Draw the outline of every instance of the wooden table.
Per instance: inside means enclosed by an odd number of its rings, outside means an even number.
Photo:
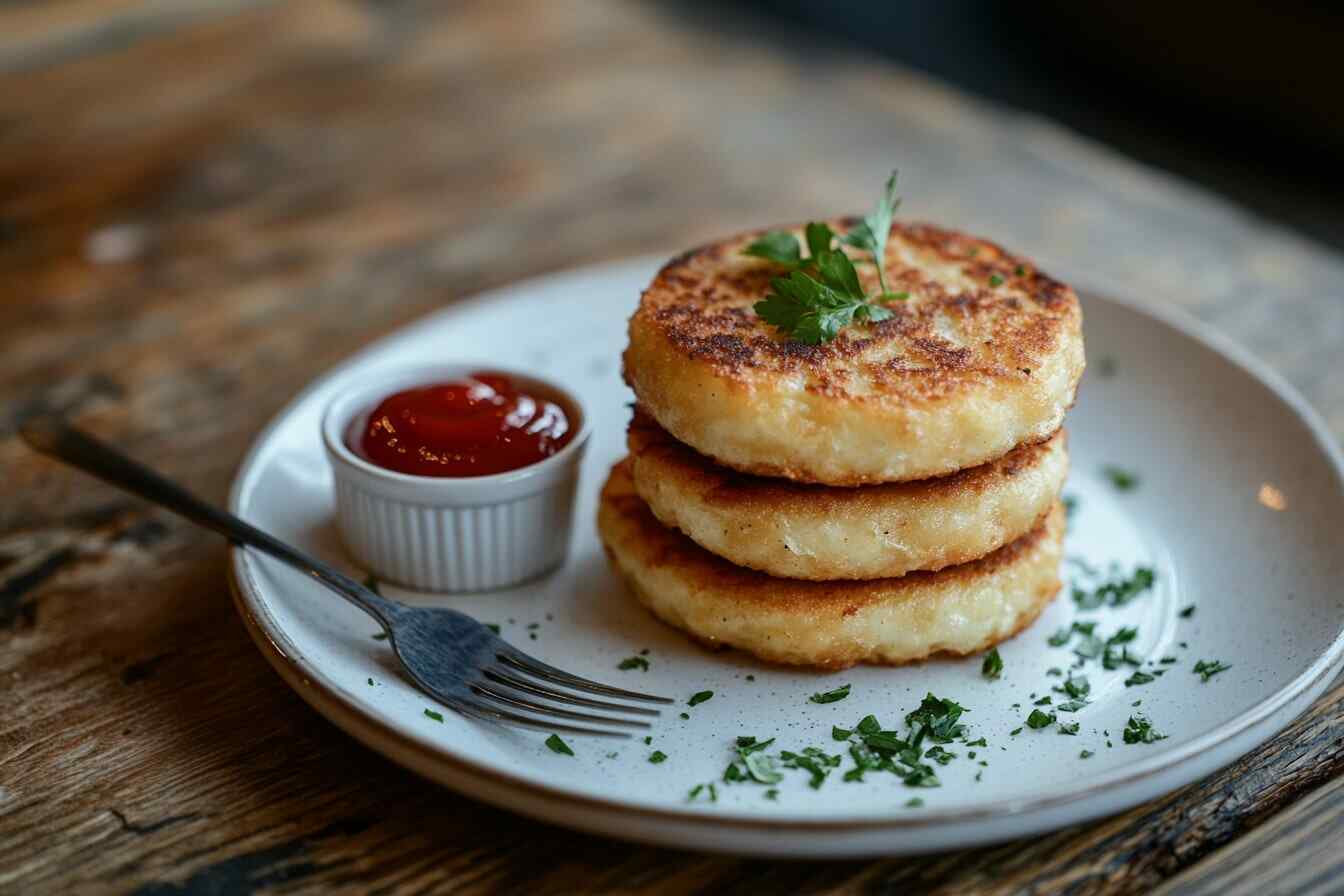
[[[12,437],[14,421],[37,408],[58,408],[219,502],[258,428],[304,383],[365,343],[458,298],[526,275],[644,251],[670,251],[745,225],[865,208],[888,167],[900,165],[908,214],[999,237],[1065,276],[1155,303],[1176,303],[1235,337],[1290,378],[1344,433],[1344,261],[1272,225],[1040,122],[978,103],[892,66],[680,3],[387,3],[71,1],[0,10],[0,694],[0,893],[104,892],[742,892],[1255,892],[1344,887],[1344,687],[1336,687],[1271,745],[1209,779],[1116,818],[1025,842],[927,858],[858,863],[764,863],[643,848],[555,829],[459,798],[400,769],[341,734],[286,689],[249,642],[229,600],[221,540],[30,454]]]

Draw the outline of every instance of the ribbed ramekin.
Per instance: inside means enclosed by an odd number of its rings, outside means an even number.
[[[334,471],[338,528],[350,553],[380,579],[427,591],[477,591],[508,587],[539,576],[559,566],[567,553],[580,463],[590,432],[588,414],[575,394],[557,384],[491,364],[435,364],[385,370],[336,397],[328,406],[321,424],[326,453]],[[423,477],[386,470],[356,455],[347,441],[382,399],[405,388],[458,379],[480,370],[502,373],[539,395],[555,398],[575,417],[576,434],[564,448],[543,461],[507,473],[475,477]]]

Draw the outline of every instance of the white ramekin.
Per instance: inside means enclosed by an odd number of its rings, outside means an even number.
[[[338,395],[327,407],[321,424],[325,449],[334,472],[338,528],[351,555],[381,579],[428,591],[472,591],[504,588],[547,573],[564,561],[570,539],[571,519],[581,459],[590,433],[589,415],[576,395],[557,384],[492,364],[423,364],[381,371]],[[347,444],[348,436],[387,395],[414,386],[454,380],[481,369],[505,374],[537,394],[556,398],[574,415],[577,434],[563,449],[541,462],[506,473],[475,477],[424,477],[389,471],[361,458]]]

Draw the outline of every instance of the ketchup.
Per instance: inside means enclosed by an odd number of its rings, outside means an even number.
[[[481,370],[457,381],[430,384],[398,392],[385,398],[374,410],[361,431],[354,434],[352,448],[370,462],[395,472],[432,477],[472,477],[502,473],[536,463],[560,451],[574,435],[567,411],[556,402],[529,394],[506,376]]]

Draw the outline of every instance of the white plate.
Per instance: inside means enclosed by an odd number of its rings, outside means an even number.
[[[1121,608],[1081,613],[1065,590],[1036,624],[1002,647],[1004,678],[986,681],[978,658],[821,675],[765,666],[737,653],[711,654],[654,620],[628,597],[605,563],[592,523],[597,490],[610,464],[622,454],[630,395],[618,374],[627,318],[658,261],[641,259],[528,281],[446,310],[379,342],[306,389],[267,427],[247,456],[231,493],[233,512],[309,551],[348,565],[332,525],[332,485],[320,443],[319,414],[329,397],[382,364],[477,359],[531,369],[570,384],[593,408],[595,431],[582,476],[573,555],[558,575],[513,591],[452,598],[385,589],[399,600],[463,608],[546,661],[577,673],[679,698],[710,689],[716,697],[694,708],[677,707],[656,725],[652,744],[573,739],[574,757],[552,753],[537,733],[482,726],[445,713],[443,724],[424,716],[430,701],[400,679],[372,621],[307,578],[253,552],[234,550],[232,568],[239,607],[253,637],[285,680],[320,712],[373,749],[464,794],[559,824],[651,843],[737,853],[823,857],[913,853],[1012,838],[1113,813],[1208,775],[1279,731],[1326,687],[1342,653],[1344,466],[1322,423],[1282,381],[1237,349],[1181,320],[1090,295],[1083,299],[1090,369],[1068,423],[1074,470],[1067,491],[1078,499],[1067,552],[1099,567],[1149,565],[1158,573],[1154,590]],[[802,772],[790,772],[773,802],[759,784],[718,785],[718,803],[687,802],[690,786],[720,779],[736,736],[778,737],[777,748],[843,750],[830,733],[871,713],[894,728],[928,691],[962,703],[971,738],[986,737],[990,746],[937,769],[942,787],[912,791],[891,774],[871,773],[863,784],[842,782],[839,770],[814,791]],[[1047,636],[1076,618],[1097,619],[1100,632],[1138,625],[1133,651],[1145,658],[1178,657],[1155,682],[1127,688],[1129,669],[1107,672],[1091,663],[1092,703],[1077,714],[1079,736],[1019,729],[1038,695],[1061,682],[1046,670],[1069,665],[1070,651],[1047,645]],[[1120,733],[1137,710],[1168,738],[1152,744],[1124,744]],[[1139,488],[1122,494],[1100,473],[1110,463],[1138,473]],[[848,699],[824,705],[809,703],[809,694],[852,683]],[[1214,658],[1232,666],[1203,684],[1191,667]],[[648,648],[649,671],[616,671],[618,661]],[[669,757],[659,765],[646,760],[655,748]]]

